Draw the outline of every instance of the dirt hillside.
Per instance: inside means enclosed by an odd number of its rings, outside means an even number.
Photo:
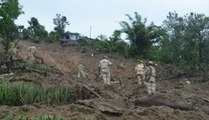
[[[144,87],[139,87],[135,78],[133,69],[137,63],[137,61],[132,59],[128,59],[118,55],[101,53],[93,49],[87,47],[87,52],[81,52],[84,46],[78,45],[69,45],[64,47],[59,43],[47,43],[43,42],[41,43],[33,43],[37,49],[37,56],[43,59],[44,64],[53,68],[62,73],[48,76],[34,75],[28,75],[44,84],[64,85],[68,84],[71,85],[75,83],[83,84],[98,94],[98,96],[88,100],[77,101],[71,104],[56,106],[49,106],[41,104],[28,105],[11,107],[12,106],[0,106],[0,116],[8,112],[15,115],[22,114],[29,116],[48,114],[52,114],[61,115],[66,117],[71,116],[76,119],[80,116],[84,116],[86,119],[101,120],[101,119],[106,120],[157,120],[155,119],[164,120],[209,120],[209,82],[200,83],[196,82],[200,78],[194,77],[189,78],[192,86],[186,90],[182,87],[182,82],[185,78],[185,76],[179,77],[174,77],[170,75],[173,69],[165,65],[158,64],[157,68],[157,76],[156,80],[157,84],[157,94],[153,96],[148,96]],[[113,64],[111,67],[112,82],[111,86],[104,86],[102,80],[98,81],[98,64],[104,55],[107,55]],[[88,75],[88,79],[77,79],[77,65],[80,63],[84,64]],[[19,45],[21,48],[19,55],[22,58],[26,60],[27,53],[27,48],[32,43],[29,41],[20,41]]]

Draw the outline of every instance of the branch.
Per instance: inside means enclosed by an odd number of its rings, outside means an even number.
[[[91,89],[87,86],[86,85],[82,85],[82,87],[86,88],[88,90],[98,97],[101,98],[102,98],[99,94]]]

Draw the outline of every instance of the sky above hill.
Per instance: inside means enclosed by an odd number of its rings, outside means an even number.
[[[66,31],[77,32],[83,35],[90,37],[95,38],[100,35],[105,35],[108,37],[112,35],[113,31],[117,29],[121,29],[120,22],[123,21],[129,21],[126,15],[124,14],[128,14],[134,17],[134,12],[136,12],[144,18],[147,18],[148,22],[149,23],[153,22],[157,25],[161,25],[166,18],[169,12],[173,12],[175,11],[181,16],[185,15],[191,12],[198,13],[202,13],[209,17],[209,0],[19,0],[19,4],[23,6],[23,10],[25,14],[20,15],[16,21],[16,24],[21,25],[28,27],[28,22],[31,17],[36,17],[41,25],[44,25],[47,31],[52,31],[55,26],[53,23],[53,20],[56,16],[56,14],[60,14],[67,17],[70,25],[66,27]]]

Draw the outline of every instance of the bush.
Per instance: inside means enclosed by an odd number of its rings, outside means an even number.
[[[58,34],[54,32],[50,32],[48,37],[47,40],[47,41],[52,43],[58,41],[59,39],[59,34]]]

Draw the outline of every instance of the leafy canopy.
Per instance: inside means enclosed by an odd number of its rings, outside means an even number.
[[[60,35],[61,38],[64,34],[65,32],[65,27],[70,24],[69,23],[67,20],[67,17],[65,16],[61,16],[61,14],[56,14],[56,18],[53,19],[53,21],[56,26],[54,29],[58,35]]]
[[[130,52],[131,56],[137,56],[147,57],[150,51],[150,50],[154,43],[158,42],[159,39],[161,35],[159,34],[161,30],[160,27],[157,26],[152,23],[151,24],[147,26],[146,23],[147,23],[147,19],[142,19],[142,18],[136,11],[134,18],[127,14],[126,16],[128,17],[129,21],[130,22],[122,21],[120,24],[122,28],[121,32],[126,34],[127,35],[127,39],[130,40],[131,46],[131,50]]]
[[[17,35],[17,27],[14,22],[15,18],[16,20],[18,16],[24,12],[22,12],[22,8],[19,4],[18,0],[1,0],[0,3],[0,38],[1,36],[3,38],[3,42],[2,40],[4,47],[6,53],[7,53],[10,47],[11,42],[14,40]]]

